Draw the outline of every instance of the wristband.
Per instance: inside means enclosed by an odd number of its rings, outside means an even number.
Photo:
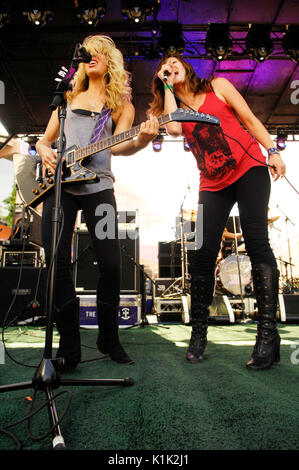
[[[279,150],[278,149],[273,147],[274,148],[270,148],[266,151],[268,152],[268,157],[269,157],[274,154],[279,154]]]
[[[164,84],[164,90],[171,89],[173,91],[174,88],[172,84]]]

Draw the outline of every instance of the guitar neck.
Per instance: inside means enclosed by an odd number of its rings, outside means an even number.
[[[111,137],[106,138],[94,143],[90,144],[75,151],[74,160],[72,163],[81,159],[92,155],[115,145],[131,139],[138,135],[141,126],[139,125],[128,130]],[[163,125],[172,120],[170,114],[166,114],[158,118],[159,125]]]

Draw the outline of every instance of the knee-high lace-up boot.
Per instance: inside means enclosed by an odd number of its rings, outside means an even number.
[[[191,317],[192,331],[188,349],[186,355],[186,359],[191,362],[197,362],[202,361],[205,348],[207,344],[207,335],[209,311],[209,307],[212,302],[214,293],[215,281],[214,276],[201,276],[195,275],[191,277]]]
[[[279,271],[277,268],[264,264],[259,264],[252,267],[253,282],[258,311],[258,321],[256,341],[251,358],[246,366],[250,370],[259,370],[270,369],[274,362],[279,362],[280,358],[280,337],[278,333],[276,319],[278,295]]]

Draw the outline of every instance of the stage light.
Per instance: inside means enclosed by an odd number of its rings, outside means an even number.
[[[31,155],[37,155],[36,144],[38,140],[38,138],[36,137],[29,137],[25,140],[27,140],[28,146],[28,153]]]
[[[125,19],[127,19],[133,23],[137,25],[141,25],[145,21],[148,16],[152,16],[154,12],[160,9],[160,0],[121,0],[121,12]]]
[[[188,143],[184,137],[183,144],[184,151],[188,152],[190,151],[190,147]]]
[[[37,154],[36,148],[35,144],[30,144],[28,148],[28,152],[29,154],[34,156],[35,155]]]
[[[36,0],[28,1],[27,5],[22,12],[22,13],[28,20],[31,24],[37,27],[41,27],[45,26],[49,22],[54,20],[54,14],[50,7],[51,3],[47,5],[43,4],[42,9],[40,6],[40,2]]]
[[[10,21],[11,17],[11,7],[9,3],[5,1],[1,1],[0,4],[0,28],[1,28]]]
[[[153,138],[152,144],[153,150],[156,152],[160,152],[162,148],[162,144],[164,140],[163,136],[159,134],[154,140]]]
[[[273,42],[270,37],[271,29],[271,25],[267,24],[256,24],[251,26],[248,32],[246,39],[246,48],[248,55],[252,57],[259,62],[263,62],[272,54],[273,50]]]
[[[276,146],[279,151],[281,151],[285,150],[286,146],[286,141],[285,143],[286,137],[287,137],[285,133],[281,132],[279,132],[277,133]]]
[[[299,26],[297,25],[288,25],[287,30],[283,38],[282,43],[286,55],[296,62],[299,62]]]
[[[166,23],[162,24],[160,37],[158,40],[157,50],[160,55],[173,54],[183,54],[185,47],[185,43],[182,37],[182,25],[176,22],[174,23]]]
[[[210,24],[206,37],[205,47],[206,53],[211,55],[215,60],[220,61],[225,60],[231,51],[232,49],[232,42],[229,35],[229,24]]]
[[[107,10],[106,5],[106,0],[85,0],[83,1],[77,2],[77,17],[81,22],[93,27],[97,26],[99,22],[105,15]]]

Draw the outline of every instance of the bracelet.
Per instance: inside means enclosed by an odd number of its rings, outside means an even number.
[[[268,157],[269,157],[274,154],[278,154],[280,153],[278,149],[273,147],[274,148],[270,148],[266,151],[268,152]]]
[[[171,89],[173,91],[174,88],[172,84],[164,84],[164,90]]]

